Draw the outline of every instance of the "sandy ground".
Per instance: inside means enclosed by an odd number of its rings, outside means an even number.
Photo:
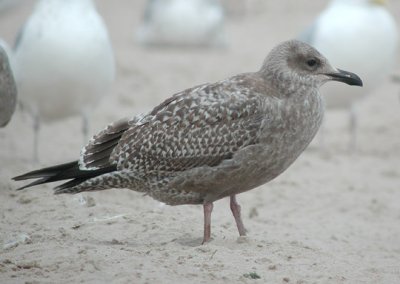
[[[112,190],[88,194],[53,196],[50,185],[19,192],[14,191],[18,184],[11,181],[11,177],[39,167],[76,159],[82,144],[79,116],[44,126],[41,136],[40,165],[30,163],[32,132],[29,116],[19,109],[8,127],[0,131],[0,283],[301,283],[400,283],[400,123],[399,86],[389,79],[359,105],[360,122],[358,151],[350,155],[346,150],[348,138],[346,112],[328,112],[326,131],[326,150],[322,151],[314,144],[281,176],[268,184],[239,196],[248,236],[239,239],[227,200],[216,201],[212,218],[212,242],[201,246],[203,218],[202,206],[163,206],[150,198],[128,190]],[[223,50],[205,50],[145,49],[135,44],[132,33],[139,22],[145,1],[110,1],[98,1],[98,8],[108,25],[117,59],[118,76],[112,92],[93,113],[91,130],[93,134],[111,121],[145,111],[175,92],[200,83],[215,81],[237,73],[258,69],[268,50],[280,41],[293,37],[311,22],[327,1],[288,0],[255,2],[245,15],[229,19],[227,24],[228,48]],[[0,36],[12,42],[19,27],[30,12],[32,1],[0,15]],[[400,18],[400,1],[392,1],[392,11]],[[400,74],[398,66],[393,74]]]

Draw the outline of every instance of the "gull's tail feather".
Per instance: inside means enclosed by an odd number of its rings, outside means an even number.
[[[94,170],[81,170],[79,167],[78,160],[73,162],[67,163],[32,171],[22,175],[12,178],[16,181],[32,179],[36,179],[36,180],[28,184],[17,189],[17,190],[21,190],[30,187],[42,184],[58,181],[65,180],[70,180],[54,188],[56,189],[56,193],[74,193],[74,191],[64,190],[65,189],[71,189],[76,186],[92,178],[111,172],[116,171],[116,166],[111,166],[98,169]]]

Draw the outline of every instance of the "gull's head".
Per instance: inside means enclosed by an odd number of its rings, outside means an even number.
[[[265,60],[260,71],[269,79],[284,85],[290,84],[295,87],[310,86],[320,86],[328,81],[337,81],[352,85],[362,86],[362,81],[356,74],[338,69],[332,67],[327,59],[313,47],[306,43],[296,40],[291,40],[282,43],[273,48]]]

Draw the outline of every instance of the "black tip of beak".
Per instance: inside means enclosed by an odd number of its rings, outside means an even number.
[[[348,85],[363,86],[363,83],[360,77],[357,75],[353,73],[339,69],[336,69],[339,71],[336,73],[330,73],[325,75],[328,75],[333,80],[342,82],[348,84]]]

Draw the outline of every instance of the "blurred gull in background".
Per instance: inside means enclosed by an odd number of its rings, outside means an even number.
[[[218,0],[148,0],[143,21],[136,34],[138,41],[143,44],[152,45],[191,46],[224,46],[225,42],[223,27],[224,25],[224,15],[222,6]]]
[[[0,127],[5,127],[9,122],[15,110],[16,106],[17,96],[17,92],[16,85],[11,67],[9,61],[7,53],[4,48],[0,45]]]
[[[19,94],[23,104],[27,107],[34,119],[34,160],[38,158],[38,135],[41,121],[47,122],[78,114],[83,115],[83,132],[86,140],[88,133],[88,113],[92,107],[96,105],[102,96],[109,92],[115,77],[115,62],[112,48],[106,27],[101,17],[97,12],[94,3],[90,0],[41,0],[36,5],[32,14],[23,27],[17,39],[15,49],[15,71]]]
[[[360,75],[365,84],[363,89],[353,88],[344,88],[339,84],[332,84],[321,89],[326,101],[327,108],[345,108],[350,110],[350,128],[351,134],[350,149],[354,150],[356,146],[356,132],[357,120],[355,110],[355,103],[379,86],[389,74],[395,62],[398,44],[398,32],[394,18],[386,9],[384,0],[332,0],[329,6],[320,15],[310,28],[301,35],[300,39],[311,44],[327,57],[334,66],[345,69],[349,69]]]

